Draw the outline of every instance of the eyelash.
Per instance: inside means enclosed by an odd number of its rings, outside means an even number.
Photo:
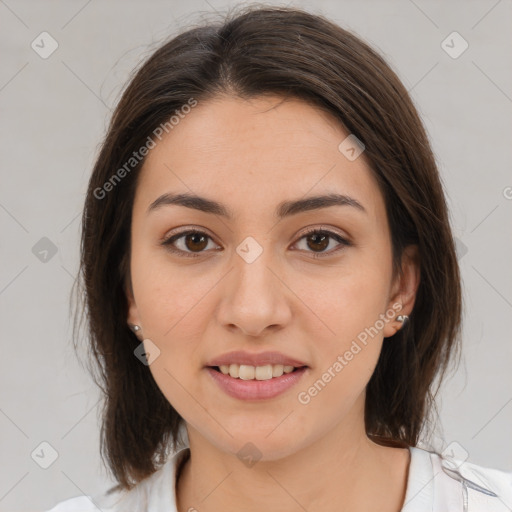
[[[335,253],[337,253],[345,247],[353,245],[350,242],[336,233],[325,229],[315,228],[308,231],[301,236],[298,241],[302,240],[302,239],[314,234],[324,234],[338,242],[340,246],[328,252],[312,252],[313,258],[321,258],[333,255]],[[191,234],[195,234],[206,235],[211,240],[213,239],[204,232],[199,230],[191,229],[173,235],[160,243],[165,246],[167,250],[180,256],[193,258],[201,256],[202,252],[194,253],[180,250],[175,248],[172,244],[177,240]]]

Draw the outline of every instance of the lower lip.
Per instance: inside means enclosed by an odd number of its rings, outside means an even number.
[[[306,366],[287,374],[266,380],[244,380],[237,378],[233,378],[218,371],[210,367],[205,368],[211,376],[223,391],[232,397],[243,400],[261,400],[273,398],[283,393],[298,383],[307,370]]]

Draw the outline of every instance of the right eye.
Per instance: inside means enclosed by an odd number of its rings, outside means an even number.
[[[171,252],[184,257],[198,257],[208,245],[208,240],[212,240],[210,236],[203,232],[198,230],[193,230],[189,229],[180,233],[175,234],[163,241],[162,245]],[[178,243],[182,247],[177,247]]]

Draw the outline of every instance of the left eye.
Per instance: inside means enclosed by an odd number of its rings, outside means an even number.
[[[320,229],[315,229],[308,232],[301,237],[299,241],[306,239],[307,246],[319,250],[318,252],[314,251],[313,257],[317,258],[330,255],[341,250],[346,246],[351,245],[350,242],[338,234],[328,230]],[[338,247],[327,252],[325,250],[330,244],[331,239],[338,242]]]
[[[168,250],[181,256],[190,257],[197,257],[208,248],[208,241],[212,240],[210,236],[203,232],[198,230],[186,230],[188,231],[176,234],[165,240],[162,243]],[[351,246],[350,242],[338,234],[328,230],[322,229],[314,229],[301,236],[297,244],[305,239],[308,247],[313,249],[313,257],[317,258],[330,255],[339,251],[346,246]],[[327,252],[326,251],[333,239],[338,243],[338,247]]]

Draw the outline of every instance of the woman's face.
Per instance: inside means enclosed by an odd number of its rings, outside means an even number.
[[[403,262],[404,276],[400,281],[393,279],[391,241],[384,200],[360,149],[332,117],[304,102],[269,96],[245,100],[225,96],[196,105],[148,154],[137,185],[132,222],[131,275],[133,295],[129,294],[129,322],[140,326],[151,361],[150,370],[163,394],[197,435],[226,453],[237,453],[248,441],[257,447],[263,460],[277,459],[314,443],[334,429],[344,429],[346,435],[362,435],[365,388],[374,370],[384,339],[401,327],[395,316],[411,312],[418,278],[412,256]],[[244,380],[222,375],[208,366],[215,358],[235,351],[257,354],[268,351],[278,352],[308,367],[295,375],[268,380],[250,379],[251,368],[243,368]],[[188,201],[188,206],[168,200],[179,193],[202,197],[220,206],[198,209],[199,201]],[[227,392],[218,379],[245,388],[245,398]],[[343,196],[339,203],[303,202],[312,197],[334,195]],[[287,380],[293,384],[276,395],[276,387]],[[255,371],[260,376],[269,376],[266,368]],[[177,236],[193,229],[200,234]]]

